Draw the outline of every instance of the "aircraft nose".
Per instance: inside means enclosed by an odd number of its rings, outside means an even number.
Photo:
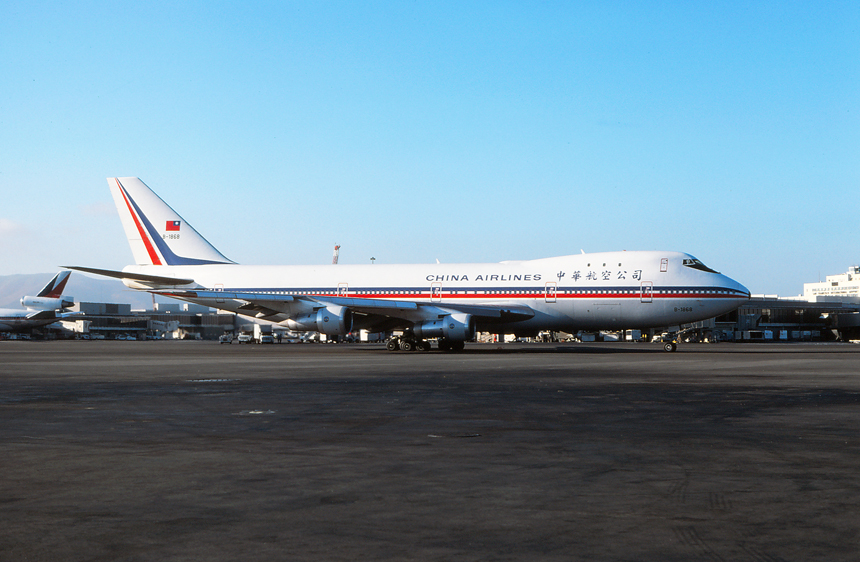
[[[725,281],[726,286],[734,292],[740,305],[742,304],[750,299],[750,291],[744,286],[740,283],[726,276],[723,276]]]

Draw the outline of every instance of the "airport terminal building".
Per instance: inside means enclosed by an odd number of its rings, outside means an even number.
[[[766,340],[771,341],[792,341],[831,340],[846,341],[860,339],[860,266],[851,266],[846,273],[826,277],[825,282],[804,283],[804,294],[796,297],[781,298],[775,295],[753,295],[749,302],[730,314],[714,319],[713,327],[726,333],[732,332],[733,339],[744,341]]]
[[[221,334],[235,330],[240,319],[234,314],[221,313],[209,308],[186,303],[156,303],[153,310],[132,310],[130,304],[80,302],[75,304],[72,311],[84,313],[81,318],[65,323],[68,330],[95,339],[129,339],[134,340],[157,339],[217,339]]]

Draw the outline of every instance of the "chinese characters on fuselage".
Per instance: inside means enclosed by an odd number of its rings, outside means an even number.
[[[481,274],[471,277],[467,274],[429,274],[424,278],[428,282],[486,282],[541,281],[544,275],[540,273],[531,273],[529,274]],[[638,281],[642,279],[642,269],[630,271],[624,270],[605,270],[601,271],[587,270],[576,270],[570,273],[561,271],[556,274],[559,281],[566,277],[576,283],[583,281],[621,281],[629,279]]]

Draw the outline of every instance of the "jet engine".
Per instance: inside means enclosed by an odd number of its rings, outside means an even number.
[[[301,315],[286,321],[287,326],[290,330],[299,331],[316,331],[331,336],[347,335],[352,329],[353,321],[353,313],[349,308],[341,306],[329,306],[317,310],[309,314]]]
[[[33,296],[25,296],[20,300],[23,307],[34,310],[56,310],[70,307],[74,305],[74,299],[71,297],[63,297],[53,298]]]
[[[476,332],[475,322],[471,315],[463,313],[454,313],[435,320],[431,320],[415,324],[413,328],[413,332],[417,338],[422,339],[438,337],[443,337],[455,341],[468,341],[474,339]]]

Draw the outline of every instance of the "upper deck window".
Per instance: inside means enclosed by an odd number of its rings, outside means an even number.
[[[699,260],[694,258],[690,259],[684,259],[683,264],[684,266],[703,271],[711,273],[719,274],[720,273],[708,267]]]

